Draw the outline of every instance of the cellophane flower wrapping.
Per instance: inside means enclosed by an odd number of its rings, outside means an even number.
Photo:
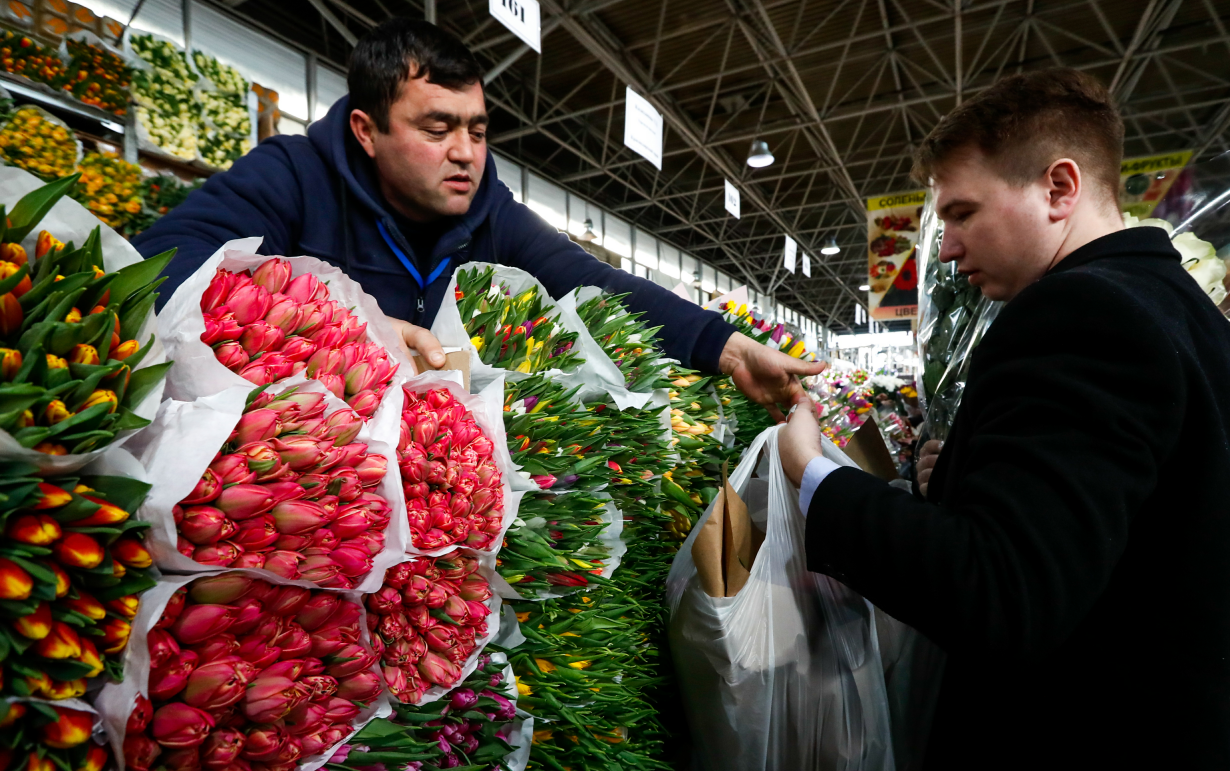
[[[229,369],[220,362],[214,349],[200,339],[206,330],[205,315],[201,307],[202,299],[220,268],[232,272],[254,270],[275,258],[256,254],[262,238],[236,239],[225,244],[179,287],[159,315],[159,325],[169,356],[177,363],[168,376],[167,391],[172,398],[187,401],[220,392],[230,387],[253,383]],[[338,268],[313,257],[280,258],[290,264],[292,279],[309,273],[327,287],[329,298],[366,325],[366,339],[383,350],[395,365],[410,374],[414,369],[403,352],[404,346],[375,301]]]
[[[156,484],[139,516],[152,523],[151,548],[161,568],[185,573],[215,570],[218,565],[203,564],[181,553],[178,547],[184,544],[173,510],[192,494],[241,420],[253,389],[248,383],[193,402],[165,401],[139,451]],[[400,561],[408,543],[405,502],[397,467],[396,447],[400,430],[401,393],[400,380],[396,380],[376,413],[361,428],[353,442],[367,444],[367,452],[385,458],[386,475],[371,491],[385,500],[390,508],[382,549],[373,556],[371,571],[354,579],[356,591],[369,592],[379,587],[384,570]],[[296,376],[268,389],[269,395],[318,394],[324,398],[326,417],[351,408],[331,394],[319,382]],[[278,566],[279,574],[267,568],[242,568],[267,579],[287,580],[286,567]],[[309,587],[317,585],[306,579],[294,579]],[[279,554],[279,559],[295,560],[288,554]],[[195,506],[184,504],[181,511]]]
[[[407,511],[412,507],[423,510],[410,515],[406,547],[407,554],[438,556],[465,545],[482,554],[493,555],[499,550],[506,532],[516,517],[522,492],[514,492],[513,481],[522,479],[505,443],[502,414],[504,379],[499,375],[478,394],[467,393],[459,381],[459,373],[452,371],[429,371],[405,381],[403,389],[424,400],[433,392],[446,392],[454,402],[465,408],[463,419],[473,419],[491,447],[488,462],[495,465],[499,478],[498,486],[502,520],[499,531],[489,533],[479,542],[466,543],[467,537],[457,538],[435,526],[430,517],[432,495],[444,499],[436,502],[447,507],[458,494],[466,495],[449,483],[435,484],[409,476],[406,467],[412,455],[425,454],[432,448],[440,449],[444,455],[424,459],[423,463],[438,462],[447,467],[456,465],[464,476],[477,472],[469,467],[476,460],[466,448],[473,446],[474,438],[464,447],[440,448],[436,442],[422,442],[416,432],[415,411],[407,398],[400,417],[397,446]],[[434,530],[441,545],[424,542],[424,535]],[[427,409],[433,416],[436,410]]]
[[[381,657],[380,668],[391,698],[399,703],[420,705],[440,699],[474,671],[487,644],[498,635],[501,621],[500,598],[494,591],[494,569],[478,553],[463,549],[438,557],[412,557],[387,571],[382,587],[364,597],[372,649]]]
[[[108,274],[142,263],[142,257],[122,236],[104,225],[85,207],[67,197],[62,197],[23,240],[22,245],[28,255],[35,255],[39,231],[47,230],[64,243],[84,244],[94,230],[98,229],[103,259],[103,268]],[[51,455],[21,446],[7,433],[0,430],[0,461],[23,461],[37,466],[42,472],[54,474],[72,472],[101,457],[108,449],[121,446],[144,428],[119,432],[107,446],[84,453],[61,455]],[[18,168],[0,166],[0,202],[11,208],[20,198],[45,185],[38,178]],[[167,358],[161,338],[157,333],[157,320],[152,308],[136,337],[142,348],[151,345],[134,371],[165,365]],[[164,393],[165,380],[160,379],[139,402],[132,406],[132,411],[142,419],[153,420]]]
[[[105,686],[94,700],[119,770],[148,771],[157,755],[187,750],[223,754],[236,743],[208,738],[230,725],[246,735],[245,748],[254,730],[276,724],[275,738],[316,736],[310,744],[301,740],[297,771],[312,771],[326,764],[332,753],[372,719],[390,714],[366,630],[360,594],[299,587],[293,582],[255,578],[240,571],[221,570],[189,576],[168,576],[146,594],[135,620],[124,662],[125,680]],[[296,733],[304,721],[325,721],[337,727],[321,746],[320,734]],[[216,665],[193,681],[191,675],[210,661],[232,668],[227,677],[215,676]],[[266,687],[259,681],[267,672],[267,678],[286,677],[294,688]],[[193,583],[212,582],[204,594],[192,597]],[[329,718],[304,705],[310,703],[327,706]],[[302,671],[285,672],[287,662],[306,663]],[[144,769],[126,761],[126,757],[145,756]],[[159,723],[159,708],[172,707]],[[192,605],[206,609],[187,614]],[[335,679],[332,689],[321,677]],[[284,712],[288,698],[294,711]],[[296,599],[308,594],[306,605]],[[275,648],[264,640],[272,635]],[[233,702],[236,689],[244,694]],[[230,630],[246,629],[242,636]]]

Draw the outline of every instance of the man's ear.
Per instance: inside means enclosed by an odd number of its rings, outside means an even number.
[[[1062,158],[1053,162],[1047,170],[1045,177],[1049,199],[1050,218],[1054,221],[1064,220],[1070,217],[1084,194],[1082,174],[1078,164],[1072,159]]]
[[[373,119],[363,111],[356,109],[350,112],[350,127],[356,139],[370,158],[374,158],[375,153],[374,142],[374,136],[378,130]]]

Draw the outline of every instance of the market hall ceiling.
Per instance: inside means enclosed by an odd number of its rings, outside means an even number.
[[[825,324],[848,329],[866,276],[864,197],[917,188],[908,178],[911,150],[947,110],[1005,74],[1060,64],[1095,74],[1111,87],[1126,116],[1128,157],[1193,148],[1199,161],[1230,149],[1230,3],[1220,0],[966,0],[542,0],[543,55],[532,53],[489,15],[485,0],[437,0],[438,23],[463,38],[489,68],[504,68],[487,86],[493,148],[568,189]],[[296,42],[344,71],[352,39],[391,14],[423,16],[422,0],[206,0]],[[665,115],[663,171],[623,146],[625,85],[631,85]],[[790,234],[812,258],[812,278],[780,270],[784,234]],[[752,169],[744,163],[753,137],[767,140],[777,160],[768,168]],[[723,179],[730,178],[742,189],[742,217],[736,221],[723,208]],[[842,253],[823,259],[818,249],[828,235],[836,233]]]

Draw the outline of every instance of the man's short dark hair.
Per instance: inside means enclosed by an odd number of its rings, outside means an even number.
[[[1124,138],[1123,121],[1107,89],[1095,77],[1069,68],[1054,68],[1006,77],[954,109],[943,118],[917,149],[912,176],[926,186],[937,168],[956,153],[972,146],[980,149],[1004,179],[1021,187],[1037,179],[1054,160],[1066,157],[1075,160],[1088,180],[1111,201],[1117,203]]]
[[[397,99],[403,84],[410,78],[426,78],[429,83],[457,90],[481,81],[483,67],[461,40],[431,23],[403,17],[395,17],[378,25],[360,40],[352,53],[347,81],[351,108],[361,110],[371,116],[380,132],[388,132],[390,107]]]

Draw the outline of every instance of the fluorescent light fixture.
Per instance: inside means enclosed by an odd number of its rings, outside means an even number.
[[[754,168],[762,168],[771,165],[775,159],[764,140],[757,139],[753,141],[747,158],[747,165]]]
[[[820,250],[822,255],[832,255],[840,253],[840,248],[836,240],[835,236],[829,236],[829,237]]]

